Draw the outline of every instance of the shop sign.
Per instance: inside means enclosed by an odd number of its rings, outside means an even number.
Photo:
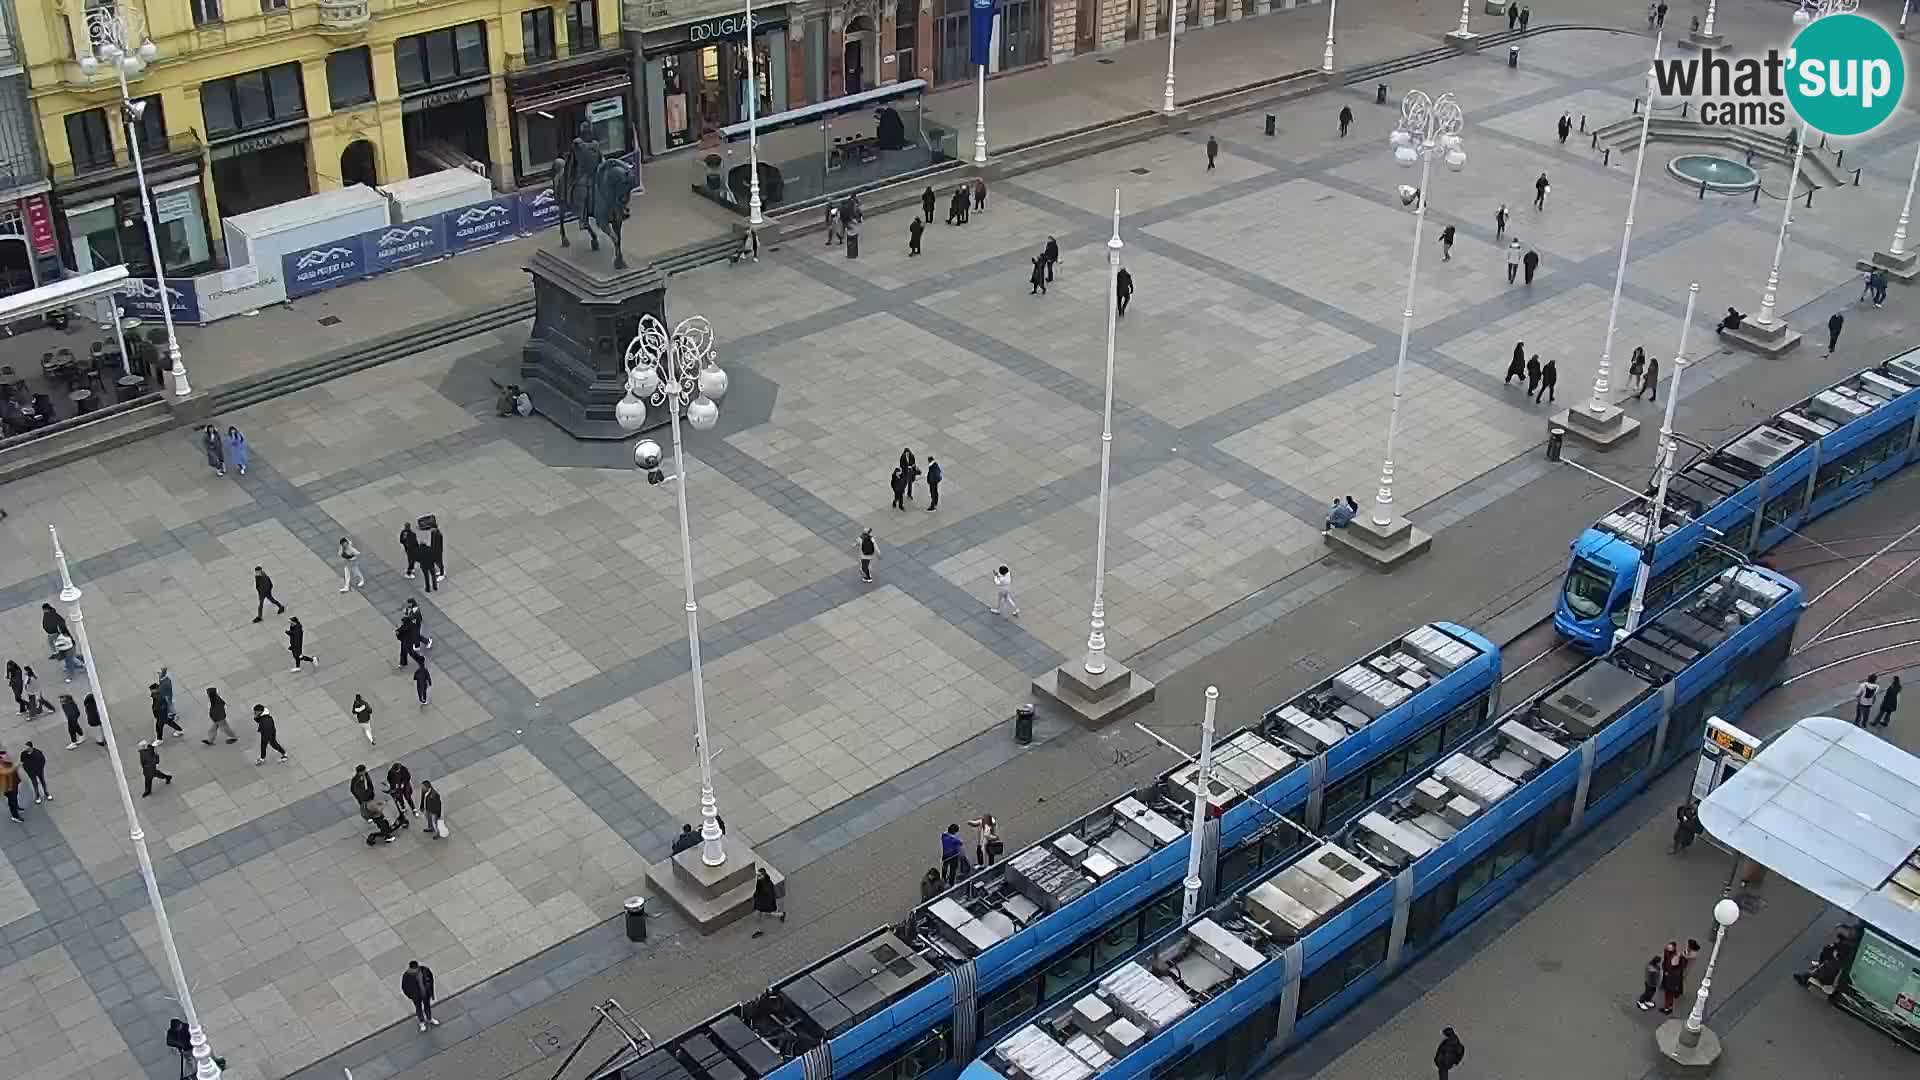
[[[151,320],[161,320],[163,303],[170,311],[172,320],[177,323],[198,323],[201,319],[196,295],[190,280],[168,279],[163,290],[153,278],[128,278],[126,287],[115,294],[122,315]]]
[[[313,247],[287,253],[282,256],[282,272],[288,298],[306,295],[359,279],[367,274],[367,261],[361,236],[351,236]]]
[[[193,211],[192,193],[188,191],[176,191],[158,195],[154,200],[157,218],[162,223],[185,219],[191,216]]]
[[[517,234],[520,216],[518,204],[519,196],[506,196],[446,212],[442,215],[449,249],[456,253],[499,241],[513,238]]]
[[[588,121],[597,123],[624,116],[624,99],[620,97],[612,97],[593,101],[588,104],[585,114]]]
[[[520,206],[520,218],[519,227],[521,231],[531,233],[555,226],[561,220],[562,205],[551,184],[534,192],[523,193],[519,196]]]
[[[419,264],[448,255],[445,224],[442,218],[435,217],[362,233],[360,239],[367,254],[369,273],[380,273]]]
[[[742,37],[746,34],[748,20],[744,13],[730,13],[688,24],[685,41],[690,44],[698,45],[711,41]],[[784,27],[785,18],[783,14],[772,17],[763,16],[753,19],[753,27],[756,35],[770,32]]]
[[[445,89],[421,93],[403,100],[403,113],[413,113],[463,101],[484,97],[490,92],[490,79],[483,78],[470,83]]]
[[[209,153],[210,159],[216,161],[224,160],[299,142],[306,141],[308,131],[303,124],[248,137],[240,138],[212,146]]]
[[[45,195],[34,195],[22,201],[27,230],[34,254],[43,256],[55,254],[58,244],[49,203]]]

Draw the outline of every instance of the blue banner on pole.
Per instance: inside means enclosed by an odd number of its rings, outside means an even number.
[[[996,10],[995,0],[970,0],[970,64],[988,66],[991,62],[993,24]]]
[[[162,304],[162,290],[153,278],[130,278],[125,288],[114,294],[117,304],[123,316],[134,316],[145,320],[158,321],[163,319]],[[164,292],[165,302],[175,323],[198,323],[200,319],[198,300],[191,279],[168,279]]]
[[[445,212],[443,216],[449,250],[457,253],[495,242],[510,239],[517,235],[520,216],[517,196],[506,196]]]
[[[561,214],[561,203],[552,186],[548,185],[535,191],[522,193],[520,197],[520,231],[529,233],[555,226],[559,222]]]
[[[368,271],[363,236],[358,235],[282,255],[282,270],[287,297],[292,298],[310,294],[363,278]]]
[[[417,220],[360,234],[359,238],[367,257],[367,273],[374,274],[395,270],[440,258],[449,255],[444,221],[439,216]]]

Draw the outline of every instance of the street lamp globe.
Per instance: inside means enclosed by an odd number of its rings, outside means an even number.
[[[142,60],[147,63],[151,63],[157,58],[158,50],[156,45],[150,40],[145,40],[140,46],[138,50],[139,55]]]
[[[98,61],[93,55],[89,54],[80,58],[78,63],[82,73],[91,78],[97,71],[99,66]]]
[[[145,63],[137,54],[130,53],[123,56],[120,61],[121,66],[129,78],[136,77],[144,71]]]
[[[1413,136],[1408,131],[1401,129],[1395,129],[1390,134],[1390,144],[1395,147],[1408,146],[1413,142]]]
[[[1738,919],[1741,912],[1738,904],[1731,899],[1722,899],[1714,906],[1713,915],[1716,922],[1722,928],[1731,927]]]
[[[712,429],[717,423],[719,415],[719,406],[709,397],[703,394],[694,399],[686,408],[686,417],[689,424],[697,431],[706,431]]]
[[[700,394],[715,401],[724,398],[730,386],[730,381],[724,370],[709,361],[696,380],[697,387]]]
[[[1797,26],[1803,27],[1810,23],[1812,18],[1807,9],[1803,6],[1795,11],[1792,16],[1793,23]]]
[[[627,388],[630,395],[643,400],[649,399],[660,389],[661,379],[654,365],[647,363],[635,366],[629,373]]]
[[[1450,170],[1457,172],[1463,170],[1467,160],[1467,154],[1456,144],[1445,155],[1445,162]]]
[[[99,55],[109,61],[116,62],[122,57],[123,51],[114,41],[108,40],[100,44],[97,48]]]
[[[623,431],[638,432],[646,421],[646,408],[644,402],[630,391],[616,406],[614,412],[616,422]]]
[[[1420,155],[1412,145],[1403,142],[1394,149],[1394,159],[1404,168],[1410,168],[1419,161]]]
[[[636,465],[643,470],[652,470],[659,466],[663,457],[662,447],[657,443],[650,439],[642,440],[636,444],[634,453]]]

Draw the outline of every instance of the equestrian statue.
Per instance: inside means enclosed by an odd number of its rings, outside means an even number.
[[[570,246],[564,225],[569,214],[575,216],[589,236],[593,251],[600,251],[600,239],[593,225],[596,221],[608,234],[614,247],[614,269],[627,269],[623,250],[622,227],[630,215],[630,197],[636,182],[634,170],[622,160],[607,157],[593,137],[591,124],[582,123],[567,156],[556,161],[554,167],[554,192],[560,203],[560,240],[562,248]]]

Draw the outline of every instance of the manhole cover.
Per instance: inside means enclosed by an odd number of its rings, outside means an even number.
[[[1151,171],[1150,169],[1142,167],[1137,167],[1129,170],[1131,174],[1138,175],[1148,175]]]
[[[318,321],[319,325],[326,326],[333,326],[338,324],[342,321],[340,316],[329,315],[321,318]]]
[[[561,1031],[557,1026],[550,1025],[541,1029],[529,1038],[529,1042],[542,1056],[549,1056],[563,1049],[564,1041]]]

